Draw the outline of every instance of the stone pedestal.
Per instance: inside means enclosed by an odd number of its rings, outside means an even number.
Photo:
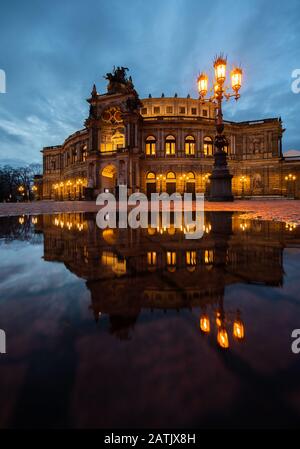
[[[226,202],[235,201],[232,193],[232,181],[233,175],[231,175],[228,169],[227,164],[227,157],[226,153],[222,150],[218,150],[215,154],[215,161],[212,173],[210,177],[210,190],[208,200],[211,201],[222,202]]]

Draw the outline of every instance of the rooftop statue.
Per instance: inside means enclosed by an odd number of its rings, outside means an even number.
[[[108,73],[103,77],[109,81],[107,88],[108,92],[109,93],[113,94],[116,93],[124,93],[134,91],[134,87],[131,76],[129,77],[128,78],[126,73],[129,69],[126,67],[121,67],[117,66],[119,67],[114,67],[112,73]]]

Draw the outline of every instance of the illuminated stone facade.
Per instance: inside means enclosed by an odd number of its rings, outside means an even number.
[[[213,141],[215,134],[214,105],[209,103],[201,104],[199,100],[190,98],[168,97],[140,99],[133,86],[131,78],[126,76],[126,69],[118,68],[111,74],[107,74],[108,83],[107,94],[98,94],[95,85],[88,101],[90,105],[89,115],[85,123],[85,128],[68,137],[62,145],[43,148],[43,178],[40,184],[40,198],[68,200],[81,199],[94,199],[99,192],[109,191],[117,194],[117,185],[128,185],[129,193],[139,191],[149,194],[153,192],[207,192],[209,188],[209,178],[213,164]],[[300,173],[300,161],[284,158],[282,152],[282,123],[279,117],[249,122],[226,122],[225,133],[229,141],[228,154],[229,167],[233,177],[233,192],[235,196],[278,196],[283,195],[299,197],[298,181]]]

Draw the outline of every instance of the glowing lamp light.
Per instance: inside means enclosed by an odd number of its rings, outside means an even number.
[[[241,87],[242,83],[242,69],[238,67],[237,67],[233,69],[231,73],[231,77],[232,89],[237,93]]]
[[[219,345],[222,349],[226,349],[229,348],[229,343],[228,334],[225,328],[223,327],[218,328],[217,341]]]
[[[210,321],[207,315],[202,315],[200,318],[200,328],[203,333],[209,333],[210,331]]]
[[[215,59],[214,64],[215,76],[217,83],[222,84],[223,84],[226,78],[226,71],[227,59],[220,55]]]
[[[205,97],[207,93],[208,89],[208,77],[205,73],[201,73],[198,78],[198,91],[201,97]]]
[[[216,321],[216,323],[217,327],[221,327],[222,325],[222,318],[220,312],[217,312]]]
[[[240,319],[238,319],[234,321],[233,326],[233,336],[238,340],[243,340],[245,336],[244,324],[243,323]]]
[[[214,90],[215,96],[217,96],[221,89],[221,88],[220,84],[216,83],[214,86]]]

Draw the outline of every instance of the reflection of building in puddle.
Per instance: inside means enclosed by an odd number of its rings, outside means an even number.
[[[64,214],[39,217],[39,221],[35,228],[44,231],[44,260],[63,262],[69,270],[87,281],[87,287],[91,294],[91,308],[96,320],[103,315],[109,316],[111,332],[121,338],[128,338],[138,317],[144,310],[157,311],[170,311],[193,310],[200,330],[224,348],[231,346],[231,338],[239,341],[244,339],[246,318],[236,310],[230,310],[230,303],[224,311],[223,304],[225,287],[238,283],[259,284],[270,286],[281,286],[283,282],[283,249],[290,244],[300,243],[300,228],[293,228],[293,233],[282,223],[255,221],[240,219],[238,214],[207,212],[205,216],[205,232],[202,239],[189,241],[185,238],[183,230],[173,228],[165,230],[161,228],[133,229],[109,229],[101,230],[96,226],[94,214]],[[82,230],[78,230],[78,224],[83,226]]]
[[[102,254],[101,263],[105,266],[111,267],[112,271],[119,276],[126,274],[126,259],[120,260],[117,256],[117,255],[112,252],[108,251],[104,251]]]

